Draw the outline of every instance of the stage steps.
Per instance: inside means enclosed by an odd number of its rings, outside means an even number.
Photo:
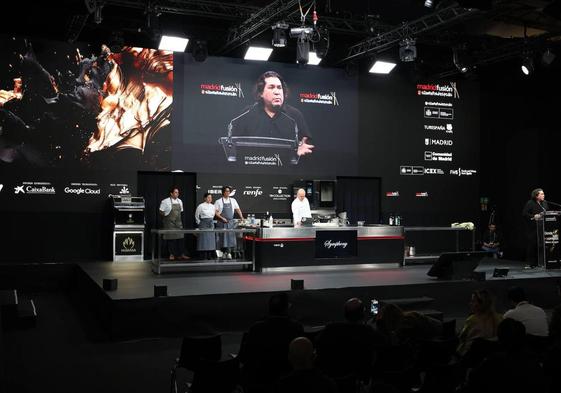
[[[37,316],[37,312],[35,304],[32,299],[22,299],[18,294],[16,289],[11,289],[7,290],[0,290],[0,311],[2,314],[2,326],[7,329],[12,328],[24,329],[36,326]]]

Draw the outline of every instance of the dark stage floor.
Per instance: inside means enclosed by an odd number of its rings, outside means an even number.
[[[438,280],[427,275],[430,265],[414,265],[402,267],[378,267],[374,268],[369,265],[354,268],[344,267],[325,270],[315,270],[311,267],[309,271],[289,273],[285,272],[265,273],[222,271],[179,273],[160,275],[152,273],[150,262],[91,262],[78,264],[101,288],[104,278],[118,278],[118,290],[105,292],[114,300],[149,298],[153,297],[153,285],[166,285],[168,289],[168,296],[186,296],[272,292],[290,290],[290,279],[303,279],[307,290],[338,289],[342,288],[413,285],[453,282],[452,280]],[[507,260],[484,258],[475,271],[485,272],[487,281],[533,279],[557,277],[561,279],[561,271],[539,269],[525,270],[523,262]],[[510,268],[506,278],[493,278],[492,274],[495,268],[506,268]]]

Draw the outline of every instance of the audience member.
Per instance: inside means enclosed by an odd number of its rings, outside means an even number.
[[[287,293],[280,293],[272,296],[269,300],[269,315],[264,319],[253,324],[248,331],[240,349],[240,360],[243,365],[243,376],[249,391],[268,390],[280,377],[289,373],[291,369],[288,359],[288,350],[290,342],[295,338],[303,335],[303,326],[289,317],[289,301]]]
[[[419,341],[432,339],[442,334],[442,322],[434,318],[429,317],[415,311],[402,311],[400,307],[394,304],[385,304],[374,320],[376,330],[384,336],[387,344],[394,345],[412,343],[418,343]]]
[[[479,366],[472,370],[467,380],[464,392],[485,393],[507,392],[512,393],[536,393],[545,392],[544,374],[537,360],[525,351],[525,337],[526,333],[524,325],[520,322],[506,317],[498,326],[498,332],[499,350],[495,353],[490,354]]]
[[[548,326],[546,313],[543,309],[529,303],[527,297],[523,288],[519,287],[514,287],[508,290],[508,298],[515,306],[515,308],[507,311],[504,315],[504,318],[508,318],[516,320],[520,322],[525,326],[526,332],[528,334],[536,336],[548,336]]]
[[[557,305],[554,309],[552,313],[549,327],[549,331],[551,346],[547,352],[543,364],[544,372],[548,386],[550,392],[557,392],[561,391],[561,373],[559,372],[561,369],[561,305]],[[561,283],[557,282],[559,295],[561,298]]]
[[[363,379],[369,378],[376,346],[382,345],[383,341],[373,328],[365,323],[365,309],[362,301],[357,298],[351,298],[345,303],[344,310],[345,321],[329,323],[317,338],[317,360],[319,368],[332,378],[341,378],[353,375]]]
[[[495,311],[494,298],[488,290],[482,290],[476,290],[471,294],[470,307],[471,315],[467,318],[459,336],[458,354],[465,355],[470,348],[472,343],[476,338],[491,339],[495,339],[497,334],[497,328],[503,317]]]
[[[289,360],[292,366],[293,371],[285,377],[281,378],[276,388],[276,392],[281,393],[333,393],[337,392],[337,387],[333,380],[322,374],[319,370],[314,367],[315,354],[312,342],[308,338],[302,337],[298,337],[291,341],[289,348]]]

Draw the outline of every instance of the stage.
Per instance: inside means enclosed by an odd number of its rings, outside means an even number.
[[[561,277],[561,271],[540,269],[526,270],[522,262],[484,258],[476,270],[485,273],[486,281],[434,279],[426,275],[431,265],[416,265],[401,267],[366,265],[295,272],[261,273],[223,270],[157,275],[153,273],[149,262],[85,262],[76,264],[71,291],[81,304],[94,312],[111,339],[162,336],[180,336],[188,334],[205,334],[228,331],[242,331],[267,312],[267,300],[272,293],[279,291],[290,291],[291,315],[308,326],[316,326],[342,318],[342,306],[345,300],[355,296],[367,301],[371,299],[432,298],[428,306],[443,313],[445,317],[467,316],[470,293],[477,288],[488,288],[496,294],[498,311],[507,310],[506,291],[511,285],[524,286],[533,302],[545,308],[554,307],[559,301],[556,292],[556,283]],[[103,291],[103,278],[117,278],[119,288],[114,291]],[[154,286],[167,286],[167,297],[154,297]],[[304,280],[304,290],[290,290],[291,279]],[[491,277],[495,268],[510,268],[507,277]]]

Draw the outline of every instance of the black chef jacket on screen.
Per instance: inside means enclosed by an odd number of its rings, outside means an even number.
[[[229,135],[234,136],[251,136],[280,138],[300,141],[303,137],[307,137],[311,138],[310,132],[302,114],[299,110],[289,105],[284,105],[272,118],[266,113],[262,104],[256,103],[240,115],[231,121],[229,127]]]

